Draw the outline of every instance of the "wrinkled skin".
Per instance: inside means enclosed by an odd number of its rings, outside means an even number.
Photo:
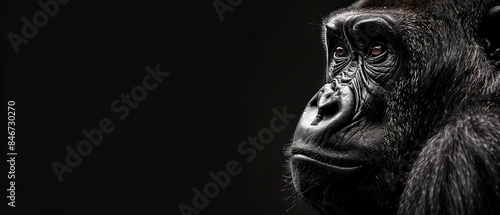
[[[455,0],[399,1],[367,0],[358,2],[348,8],[334,12],[325,18],[323,25],[323,39],[327,61],[325,83],[307,105],[298,123],[292,142],[285,150],[290,174],[289,179],[300,198],[320,214],[475,214],[500,214],[500,36],[491,29],[500,27],[500,3],[492,0]]]

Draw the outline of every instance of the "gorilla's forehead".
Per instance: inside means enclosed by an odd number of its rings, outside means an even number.
[[[393,23],[397,22],[397,20],[401,19],[400,11],[396,11],[389,13],[386,11],[388,10],[382,11],[379,9],[361,9],[357,10],[343,10],[329,14],[323,20],[323,25],[327,28],[336,29],[334,28],[339,28],[344,25],[351,26],[359,19],[366,19],[368,18],[385,20],[387,22]]]
[[[395,21],[394,16],[386,15],[388,14],[366,13],[342,13],[344,14],[339,14],[328,19],[324,26],[330,29],[336,29],[344,27],[351,27],[361,20],[366,21],[372,21],[384,23],[388,24],[390,23],[394,23]]]

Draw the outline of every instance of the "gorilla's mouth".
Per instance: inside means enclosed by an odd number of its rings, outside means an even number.
[[[291,148],[291,162],[293,166],[297,166],[299,163],[310,164],[318,166],[326,169],[336,174],[341,175],[346,175],[355,173],[362,169],[364,165],[359,159],[356,159],[351,156],[333,156],[327,155],[323,153],[297,148]]]

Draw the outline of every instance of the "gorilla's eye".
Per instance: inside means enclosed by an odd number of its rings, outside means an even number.
[[[373,46],[370,49],[370,55],[374,57],[378,56],[382,54],[386,51],[386,49],[383,45],[379,44],[377,44]]]
[[[337,46],[337,48],[335,50],[335,56],[338,57],[345,57],[347,55],[347,51],[341,46]]]

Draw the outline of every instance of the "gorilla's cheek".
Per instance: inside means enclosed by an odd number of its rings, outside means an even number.
[[[361,122],[354,123],[338,132],[332,135],[329,142],[336,145],[336,149],[349,151],[347,150],[357,149],[361,150],[365,152],[369,152],[368,156],[373,156],[383,154],[384,144],[387,139],[386,130],[383,126],[379,125],[362,125],[366,124],[365,120],[361,120]],[[371,158],[367,158],[367,160],[378,160],[380,157],[373,157]]]

